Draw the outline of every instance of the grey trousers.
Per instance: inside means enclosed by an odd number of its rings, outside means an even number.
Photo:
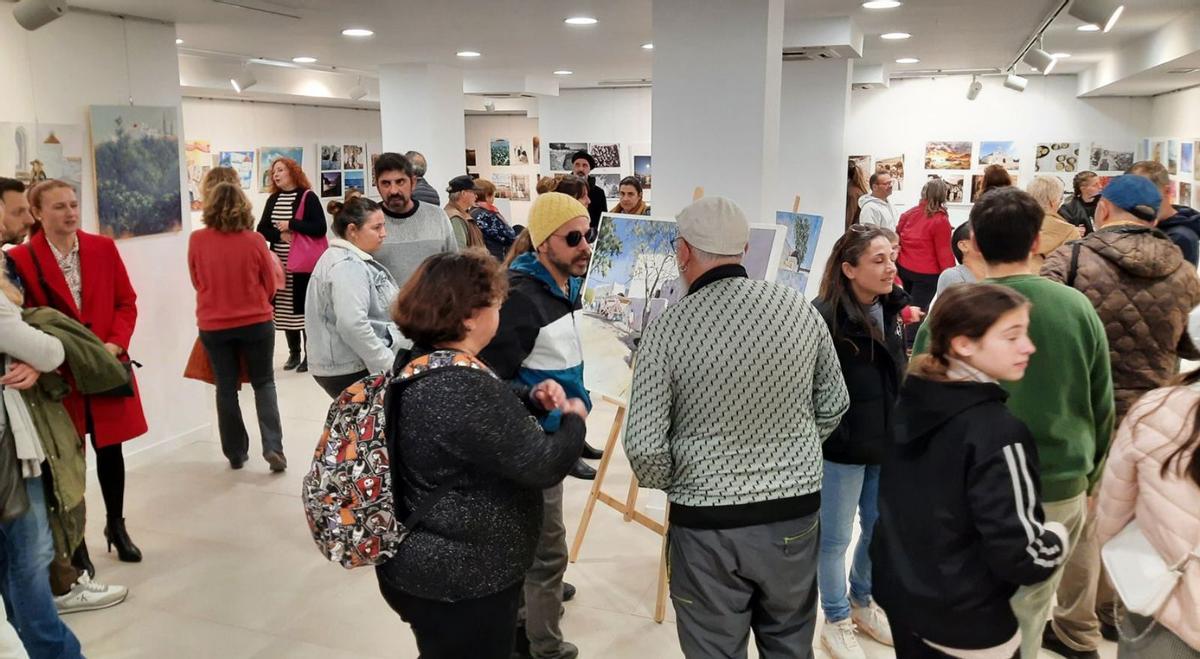
[[[723,530],[701,530],[672,526],[669,531],[669,570],[670,592],[676,610],[678,635],[684,655],[690,659],[737,659],[746,658],[749,634],[753,630],[759,654],[763,659],[808,659],[812,658],[818,594],[816,571],[819,546],[819,512],[795,520]]]
[[[523,618],[532,656],[538,659],[552,659],[561,653],[563,638],[560,623],[562,612],[562,584],[568,561],[568,554],[563,516],[563,486],[561,483],[544,491],[543,525],[533,564],[526,574],[523,592]]]

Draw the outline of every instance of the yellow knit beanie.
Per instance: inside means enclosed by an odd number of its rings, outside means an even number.
[[[566,223],[578,217],[588,217],[588,210],[577,200],[565,194],[556,192],[550,192],[539,195],[533,204],[528,217],[528,229],[534,248],[538,247],[556,231]]]

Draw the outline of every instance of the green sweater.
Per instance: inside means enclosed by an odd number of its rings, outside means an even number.
[[[1037,349],[1022,381],[1001,384],[1010,395],[1007,407],[1025,423],[1035,438],[1039,456],[1043,500],[1053,502],[1067,500],[1089,490],[1098,480],[1114,425],[1114,397],[1107,337],[1095,309],[1083,294],[1062,284],[1032,274],[1006,277],[987,281],[1009,287],[1023,294],[1032,304],[1029,335]],[[925,352],[928,340],[928,324],[921,326],[914,348],[914,354]]]

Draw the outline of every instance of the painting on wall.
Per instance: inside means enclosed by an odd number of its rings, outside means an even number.
[[[876,160],[874,173],[888,173],[892,178],[894,191],[901,191],[903,187],[904,173],[904,155],[894,157],[882,158]]]
[[[776,224],[784,226],[786,230],[782,245],[776,281],[805,294],[819,238],[823,220],[821,216],[783,211],[777,211],[776,216]]]
[[[355,171],[345,171],[343,177],[343,191],[347,196],[352,191],[356,191],[362,194],[366,194],[365,181],[365,173],[361,170]]]
[[[872,157],[869,155],[850,155],[848,166],[854,167],[858,167],[864,178],[868,178],[875,171],[872,167]]]
[[[1166,154],[1167,159],[1166,164],[1169,174],[1176,175],[1179,171],[1179,141],[1171,139],[1167,141]]]
[[[270,191],[270,169],[273,162],[280,158],[288,158],[303,166],[303,147],[258,147],[257,152],[257,165],[259,169],[258,179],[260,188],[259,192],[266,193]]]
[[[511,165],[510,145],[508,140],[503,138],[498,138],[490,140],[490,164],[493,166],[507,166]]]
[[[1019,151],[1014,141],[980,141],[978,165],[983,166],[995,164],[1001,165],[1007,170],[1019,170]]]
[[[342,149],[340,145],[320,145],[320,171],[334,171],[342,169]]]
[[[476,149],[466,149],[465,155],[466,157],[466,165],[469,167],[473,167],[477,166]]]
[[[532,139],[532,156],[534,165],[539,165],[540,163],[541,142],[540,137],[535,135]]]
[[[1189,141],[1183,141],[1180,146],[1180,152],[1179,171],[1181,174],[1192,173],[1194,168],[1194,143]]]
[[[622,177],[619,173],[601,173],[590,175],[594,180],[596,186],[603,190],[607,199],[614,199],[619,198],[620,194],[619,189],[619,183]]]
[[[179,231],[183,228],[180,171],[180,142],[178,130],[178,107],[122,106],[90,106],[90,121],[99,226],[100,233],[116,240]]]
[[[84,148],[83,131],[79,125],[35,123],[0,123],[0,176],[18,179],[28,187],[45,180],[54,179],[63,180],[74,188],[77,199],[82,200],[82,159]]]
[[[202,211],[203,203],[200,193],[200,185],[204,177],[213,168],[213,160],[210,142],[201,140],[186,141],[185,148],[185,160],[187,171],[189,200],[190,210],[195,211]]]
[[[241,186],[245,190],[249,190],[253,184],[254,176],[255,153],[251,151],[219,151],[218,166],[232,168],[237,172]]]
[[[972,143],[960,141],[935,141],[926,143],[925,154],[925,170],[965,170],[971,168]]]
[[[1133,166],[1135,153],[1128,151],[1113,149],[1100,144],[1093,144],[1091,148],[1090,163],[1090,169],[1097,171],[1125,171]]]
[[[1166,142],[1161,140],[1154,140],[1151,145],[1151,154],[1149,159],[1164,165],[1166,165]]]
[[[1036,145],[1035,171],[1042,172],[1059,172],[1072,173],[1078,171],[1079,143],[1040,143]]]
[[[571,159],[574,154],[580,151],[588,151],[588,144],[585,142],[550,142],[548,145],[549,154],[548,155],[550,170],[552,173],[563,172],[571,172],[573,168]]]
[[[514,165],[529,165],[529,158],[528,151],[523,144],[512,144],[511,163]]]
[[[1193,188],[1192,184],[1185,182],[1180,182],[1179,187],[1178,204],[1194,207],[1192,202]]]
[[[965,201],[964,184],[965,175],[928,175],[927,180],[938,179],[945,181],[948,187],[947,192],[947,203],[962,203]]]
[[[512,194],[512,175],[505,173],[493,173],[491,176],[491,182],[495,185],[496,189],[495,197],[502,199],[510,199]]]
[[[651,155],[633,155],[634,169],[634,174],[642,184],[644,190],[648,190],[652,188]]]
[[[343,194],[343,174],[340,172],[322,172],[320,176],[321,178],[321,197],[341,197]]]
[[[621,167],[620,144],[592,144],[589,151],[596,162],[595,169],[617,168]]]
[[[357,144],[343,146],[342,169],[347,170],[360,170],[364,169],[366,162],[366,151],[365,146]]]
[[[515,174],[511,176],[511,201],[531,201],[530,179],[529,175],[521,174]]]

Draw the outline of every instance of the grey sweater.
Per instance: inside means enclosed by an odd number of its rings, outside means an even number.
[[[448,218],[441,208],[414,199],[414,208],[407,214],[397,215],[385,210],[387,234],[383,244],[374,254],[374,258],[390,272],[397,285],[401,288],[421,263],[428,257],[441,252],[457,251],[458,247]]]
[[[641,486],[665,490],[672,504],[671,523],[703,528],[742,526],[808,514],[796,508],[814,508],[822,479],[822,442],[832,433],[850,403],[828,328],[812,305],[793,289],[772,283],[746,279],[741,266],[726,266],[703,276],[681,302],[671,306],[647,329],[637,350],[624,447]],[[705,523],[688,523],[680,518],[684,508],[723,509]]]

